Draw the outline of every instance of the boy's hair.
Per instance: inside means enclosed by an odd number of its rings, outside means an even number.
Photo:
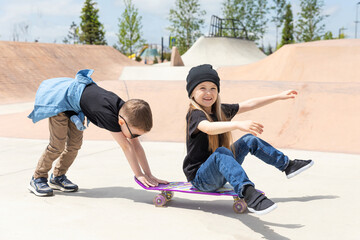
[[[122,106],[123,112],[126,116],[128,121],[128,124],[134,127],[146,131],[144,132],[149,132],[151,129],[153,125],[152,114],[149,104],[145,101],[140,99],[131,99],[127,101],[126,101],[124,105]]]
[[[231,149],[232,141],[232,136],[231,132],[225,132],[227,133],[212,135],[208,135],[209,145],[209,151],[214,152],[219,147],[225,147],[229,149],[234,153],[234,149]],[[221,109],[221,102],[219,94],[216,101],[213,105],[212,107],[212,111],[215,115],[219,122],[220,121],[228,121],[228,120],[225,115]],[[208,121],[213,122],[213,120],[210,116],[193,98],[190,99],[190,104],[188,112],[189,113],[195,109],[203,111]],[[189,120],[190,122],[190,117]]]

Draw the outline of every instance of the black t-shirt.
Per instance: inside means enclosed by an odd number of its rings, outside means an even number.
[[[194,180],[197,170],[200,168],[201,164],[205,162],[212,153],[209,150],[209,146],[208,135],[201,131],[197,130],[198,124],[202,121],[207,119],[205,113],[200,110],[193,110],[186,115],[187,126],[186,142],[187,150],[187,154],[184,160],[183,165],[183,170],[186,176],[188,181]],[[222,104],[221,107],[226,117],[229,121],[236,115],[239,109],[239,104]],[[214,121],[218,121],[217,120],[215,115],[211,115]]]
[[[80,100],[80,106],[84,114],[92,123],[101,128],[104,128],[110,131],[115,132],[120,132],[121,128],[118,122],[118,117],[119,111],[125,102],[119,97],[115,94],[100,87],[93,83],[85,87]]]

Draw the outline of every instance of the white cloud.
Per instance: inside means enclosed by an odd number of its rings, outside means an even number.
[[[336,14],[341,8],[340,6],[336,5],[335,6],[331,6],[324,9],[323,12],[324,15],[331,15],[329,16]]]
[[[0,19],[0,26],[2,26],[0,34],[2,39],[8,40],[12,40],[12,36],[16,30],[18,33],[20,25],[29,25],[28,34],[19,37],[20,41],[26,40],[31,41],[38,39],[41,41],[45,41],[52,42],[60,36],[62,35],[66,35],[72,19],[78,18],[81,12],[82,2],[77,0],[64,0],[60,1],[56,0],[34,0],[30,1],[22,0],[12,0],[14,1],[1,2]]]
[[[221,18],[223,17],[222,14],[222,2],[224,1],[216,0],[201,0],[199,1],[200,5],[200,8],[206,11],[207,15],[209,18],[210,20],[211,15],[215,15]]]
[[[50,25],[52,26],[34,26],[31,30],[31,34],[33,38],[39,40],[39,42],[52,42],[56,41],[58,43],[62,43],[62,41],[67,34],[69,27],[67,26],[62,26],[58,25],[56,26]]]
[[[173,6],[175,1],[173,0],[172,1],[168,0],[134,0],[132,1],[135,7],[139,9],[139,12],[160,16],[165,16],[169,13],[169,9]],[[115,0],[115,5],[124,8],[124,4],[123,0]]]
[[[56,0],[40,0],[26,1],[22,0],[20,1],[13,1],[6,4],[2,4],[2,10],[4,13],[0,19],[1,22],[9,21],[13,21],[21,19],[28,18],[36,16],[36,17],[57,16],[70,16],[79,15],[81,8],[81,4],[73,0],[64,0],[60,1]]]

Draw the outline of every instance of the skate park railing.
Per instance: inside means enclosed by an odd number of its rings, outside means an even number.
[[[241,21],[236,19],[226,19],[220,18],[214,15],[212,15],[210,23],[209,36],[212,37],[227,37],[240,38],[244,39],[249,40],[249,35],[246,29]]]

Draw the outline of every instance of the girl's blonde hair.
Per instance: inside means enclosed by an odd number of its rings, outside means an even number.
[[[231,132],[225,132],[227,133],[212,135],[208,135],[209,147],[209,151],[213,152],[219,147],[225,147],[233,151],[234,154],[234,152],[231,146],[233,142],[232,140],[232,136]],[[218,93],[216,102],[212,105],[212,111],[215,115],[219,122],[220,121],[228,121],[228,120],[223,112],[221,108],[221,103],[220,96]],[[188,112],[190,117],[191,110],[192,111],[196,109],[201,111],[205,114],[208,121],[213,122],[215,122],[213,120],[207,112],[195,101],[193,97],[191,97]],[[189,120],[190,122],[190,118],[189,116]]]

